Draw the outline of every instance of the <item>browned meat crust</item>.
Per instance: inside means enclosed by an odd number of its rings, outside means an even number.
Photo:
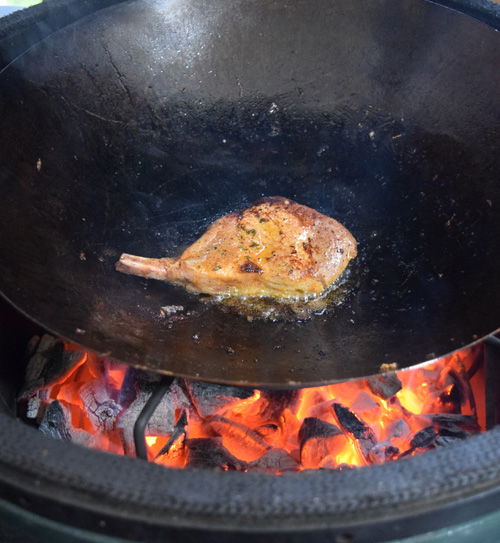
[[[282,197],[269,197],[258,201],[245,210],[228,214],[214,222],[203,235],[177,258],[152,259],[123,254],[115,267],[119,271],[144,277],[163,280],[182,285],[190,291],[215,295],[238,296],[266,296],[283,300],[318,296],[336,280],[357,253],[357,242],[348,230],[338,222],[312,209]]]

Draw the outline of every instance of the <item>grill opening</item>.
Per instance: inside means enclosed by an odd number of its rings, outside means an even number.
[[[274,473],[295,472],[307,469],[352,469],[373,464],[382,464],[439,447],[445,447],[487,429],[494,415],[486,374],[486,359],[483,346],[478,344],[419,367],[319,387],[273,390],[237,387],[163,376],[119,363],[48,335],[33,337],[29,344],[26,380],[18,396],[18,405],[22,418],[33,423],[44,433],[63,440],[106,451],[146,459],[173,468],[203,468]]]
[[[475,373],[471,381],[483,374],[487,385],[483,394],[475,396],[478,421],[484,432],[426,452],[357,469],[307,469],[300,473],[241,472],[231,469],[175,469],[115,454],[107,454],[45,435],[40,431],[16,420],[16,398],[26,385],[24,375],[29,359],[19,362],[31,334],[43,335],[43,331],[7,306],[6,333],[1,339],[4,374],[1,381],[4,413],[0,414],[1,432],[6,438],[0,453],[0,510],[5,499],[10,510],[32,515],[87,534],[120,537],[133,541],[183,541],[187,536],[209,541],[215,536],[221,541],[231,541],[236,534],[244,541],[276,541],[277,534],[289,541],[304,541],[314,533],[317,541],[385,541],[422,532],[464,521],[495,510],[500,496],[500,458],[500,434],[495,426],[498,418],[498,371],[499,339],[492,337],[475,348],[475,357],[466,366]],[[136,425],[136,442],[144,441],[146,454],[151,461],[151,448]],[[168,396],[174,383],[164,382],[154,388]],[[457,393],[450,390],[448,405],[456,405]],[[10,360],[5,356],[7,343],[14,355]],[[151,419],[146,411],[144,423],[146,430]],[[283,391],[264,391],[276,395]]]

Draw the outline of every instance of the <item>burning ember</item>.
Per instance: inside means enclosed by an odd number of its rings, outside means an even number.
[[[366,379],[299,390],[258,390],[219,385],[176,378],[171,384],[146,426],[147,453],[150,461],[176,468],[196,467],[279,473],[321,468],[342,469],[388,462],[436,447],[444,446],[485,429],[484,369],[482,347],[478,346],[446,357],[424,367],[387,373]],[[41,431],[62,439],[113,453],[135,456],[134,425],[154,391],[161,383],[163,377],[99,357],[74,345],[46,336],[33,339],[25,386],[18,397],[26,418],[37,423]]]

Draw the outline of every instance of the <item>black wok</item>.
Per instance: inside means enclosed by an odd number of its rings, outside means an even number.
[[[127,363],[203,380],[265,386],[313,385],[375,374],[384,362],[407,367],[453,351],[496,330],[500,324],[500,121],[500,34],[472,18],[422,0],[354,0],[274,2],[255,0],[217,1],[133,0],[104,9],[52,34],[11,63],[0,75],[1,134],[0,177],[0,291],[17,307],[51,331]],[[213,220],[262,196],[278,195],[294,199],[342,222],[359,241],[359,256],[352,264],[340,303],[304,322],[250,322],[175,286],[116,273],[114,265],[122,252],[152,257],[173,256],[195,240]],[[173,315],[161,316],[162,306],[183,306]],[[500,20],[490,13],[492,25]]]

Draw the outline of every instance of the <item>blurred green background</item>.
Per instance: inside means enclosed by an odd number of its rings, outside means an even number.
[[[0,18],[10,14],[17,10],[29,7],[33,5],[38,4],[42,2],[42,0],[0,0]]]
[[[24,7],[28,7],[36,4],[41,3],[42,0],[6,0],[2,1],[0,0],[0,5],[7,6]]]

